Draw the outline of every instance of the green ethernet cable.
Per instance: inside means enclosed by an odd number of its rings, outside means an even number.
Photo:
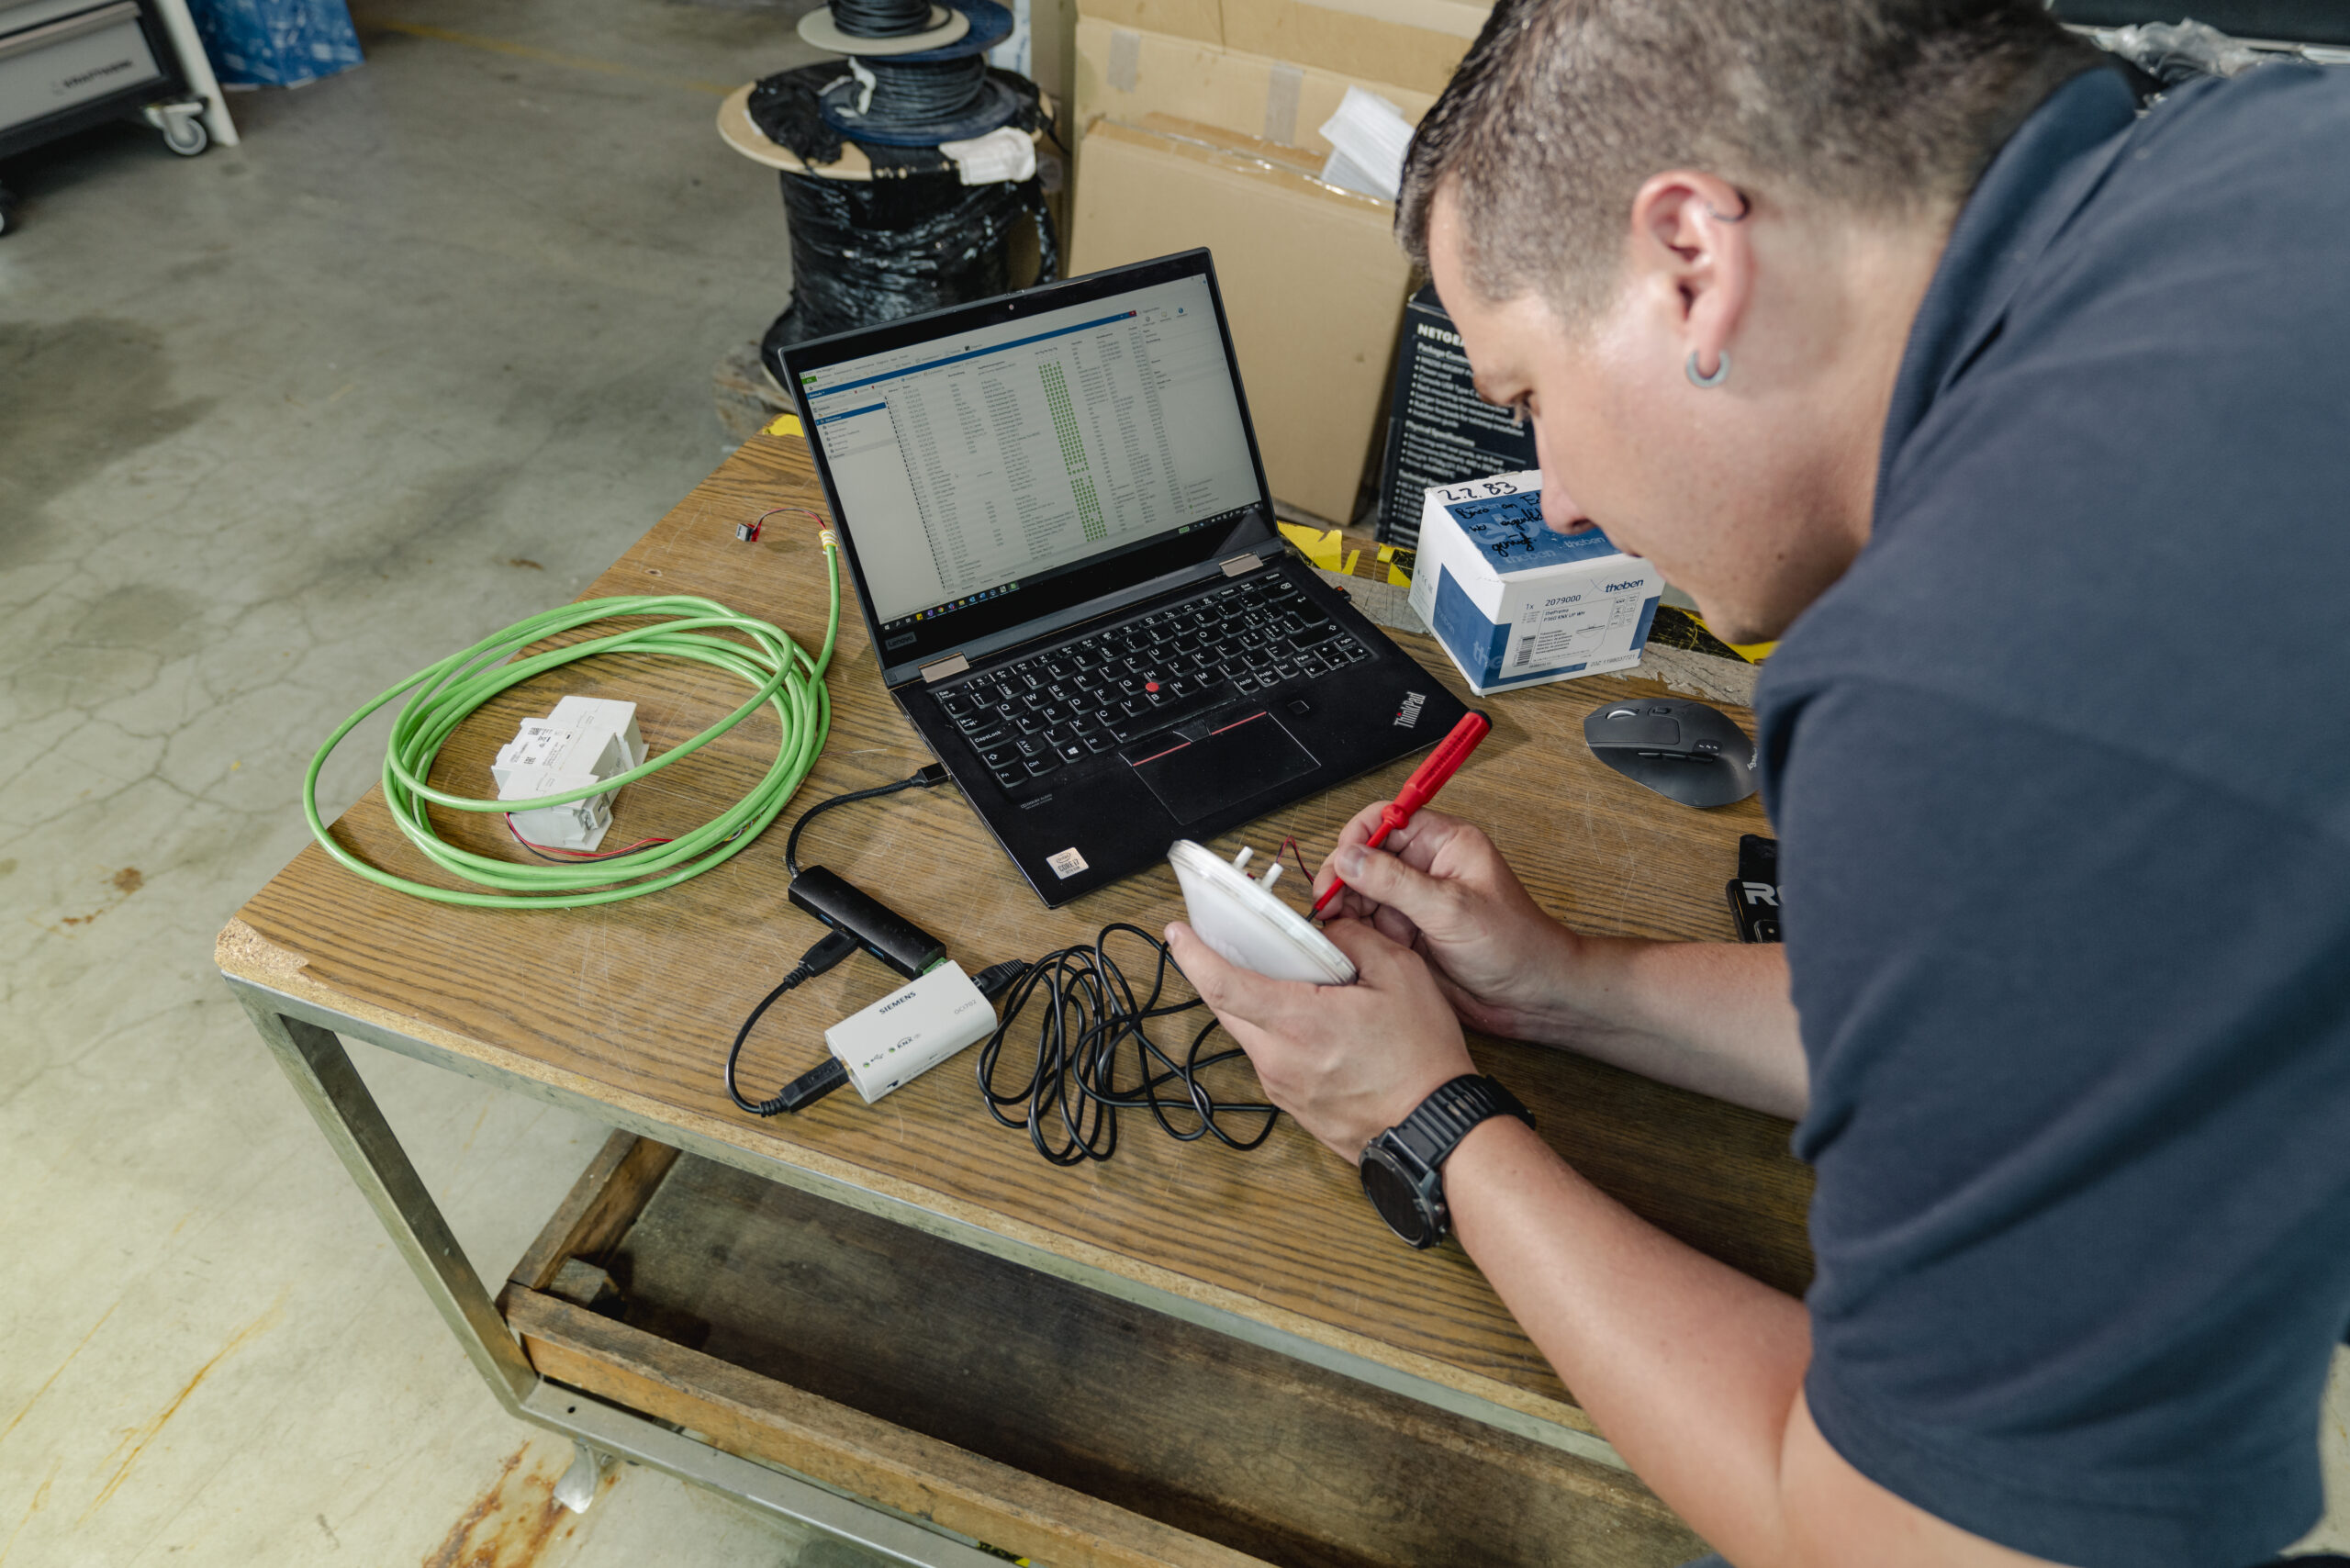
[[[834,651],[841,610],[836,543],[828,529],[822,536],[829,587],[829,611],[822,651],[812,658],[778,628],[693,595],[627,596],[584,600],[519,622],[389,689],[344,721],[312,757],[303,785],[304,815],[317,842],[341,865],[377,884],[436,902],[488,908],[565,909],[615,902],[675,886],[731,858],[776,819],[811,769],[827,738],[830,711],[823,678]],[[754,689],[746,701],[701,733],[622,774],[568,792],[524,801],[477,799],[436,789],[427,782],[435,756],[461,723],[493,697],[551,668],[619,651],[691,658],[738,677]],[[726,812],[671,841],[593,861],[529,865],[473,853],[444,843],[431,827],[427,805],[470,812],[516,812],[577,801],[647,778],[728,732],[764,704],[772,707],[781,725],[778,756],[759,783]],[[487,891],[442,888],[397,875],[362,860],[330,834],[317,804],[317,784],[325,761],[353,728],[402,694],[413,692],[394,722],[380,778],[384,794],[400,831],[436,865]],[[516,658],[529,644],[615,617],[650,622]]]

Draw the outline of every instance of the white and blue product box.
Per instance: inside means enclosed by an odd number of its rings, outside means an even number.
[[[1427,490],[1409,601],[1446,648],[1476,695],[1620,669],[1639,664],[1664,588],[1663,577],[1647,561],[1623,554],[1596,529],[1568,536],[1545,528],[1540,513],[1540,472],[1536,469]]]

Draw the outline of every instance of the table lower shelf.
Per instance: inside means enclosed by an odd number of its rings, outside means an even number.
[[[790,1470],[1054,1568],[1221,1568],[1252,1562],[1325,1568],[1449,1563],[1667,1568],[1705,1550],[1686,1528],[1631,1475],[652,1141],[617,1133],[550,1222],[498,1301],[541,1375],[693,1432],[713,1447]]]

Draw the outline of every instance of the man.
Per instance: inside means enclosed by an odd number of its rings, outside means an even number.
[[[1370,853],[1367,811],[1324,868],[1350,885],[1331,931],[1362,980],[1317,991],[1236,971],[1176,924],[1177,960],[1249,1052],[1271,1096],[1347,1160],[1472,1066],[1460,1026],[1567,1047],[1799,1119],[1795,1148],[1816,1170],[1816,1284],[1798,1303],[1662,1236],[1585,1183],[1492,1095],[1440,1170],[1457,1238],[1628,1462],[1738,1568],[1889,1563],[2242,1567],[2277,1553],[2319,1515],[2318,1403],[2350,1305],[2350,677],[2340,632],[2350,554],[2350,74],[2286,64],[2174,90],[2142,116],[2130,86],[2026,0],[1505,0],[1413,144],[1398,230],[1452,312],[1485,396],[1534,416],[1552,527],[1590,526],[1655,561],[1734,642],[1785,635],[1757,703],[1766,800],[1782,841],[1785,951],[1597,939],[1567,932],[1535,906],[1482,833],[1433,812]]]

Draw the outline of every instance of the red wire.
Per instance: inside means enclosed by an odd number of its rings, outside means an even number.
[[[1286,836],[1274,853],[1277,860],[1283,849],[1290,851],[1302,878],[1305,880],[1306,885],[1311,886],[1312,875],[1303,859],[1301,847],[1294,836]]]
[[[643,848],[674,842],[669,837],[648,837],[618,850],[597,852],[576,851],[554,846],[541,846],[522,836],[515,827],[511,813],[503,813],[503,818],[510,834],[518,844],[545,857],[567,863],[588,863],[614,858],[639,851]]]
[[[831,527],[830,522],[823,515],[811,509],[796,506],[783,506],[771,509],[760,515],[754,524],[755,533],[763,525],[767,519],[782,512],[797,512],[812,520],[820,527]]]

